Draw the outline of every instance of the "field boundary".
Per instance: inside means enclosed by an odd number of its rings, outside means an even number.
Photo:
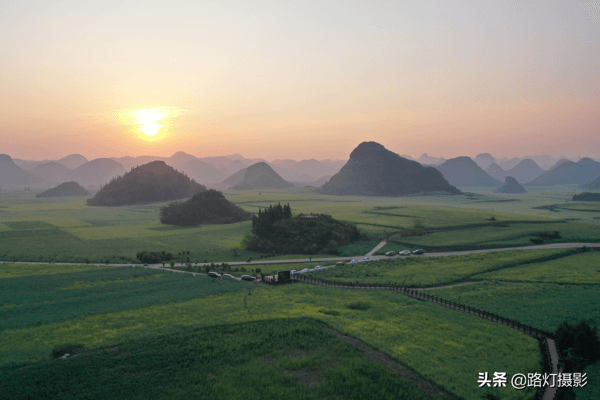
[[[500,324],[519,331],[535,338],[543,342],[546,350],[546,355],[552,367],[553,373],[563,372],[563,365],[552,333],[519,322],[490,312],[465,305],[460,303],[447,300],[434,295],[427,294],[418,289],[410,288],[393,284],[358,284],[330,281],[326,281],[308,276],[294,275],[292,281],[337,288],[367,290],[375,289],[382,290],[390,290],[419,300],[431,302],[441,305],[454,310],[463,312]],[[536,399],[547,400],[555,400],[558,388],[554,387],[546,386],[542,394],[536,395]]]

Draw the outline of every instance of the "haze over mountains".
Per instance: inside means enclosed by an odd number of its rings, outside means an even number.
[[[44,160],[38,161],[15,159],[8,162],[4,168],[0,168],[0,187],[17,188],[25,186],[47,189],[63,182],[74,181],[89,189],[98,189],[117,176],[122,175],[132,168],[154,161],[162,161],[200,183],[219,190],[225,190],[240,183],[243,179],[246,168],[259,162],[267,163],[276,174],[286,181],[300,187],[309,186],[320,187],[334,175],[338,173],[346,161],[342,160],[304,160],[276,159],[270,162],[260,158],[246,158],[238,153],[225,156],[198,157],[181,151],[169,157],[161,157],[149,155],[134,157],[117,157],[89,160],[79,154],[70,155],[57,160]],[[569,160],[565,157],[559,158],[546,155],[540,156],[504,158],[494,158],[490,153],[482,153],[473,158],[465,157],[455,157],[453,163],[443,166],[448,161],[443,157],[434,157],[423,153],[416,161],[425,166],[434,166],[440,170],[452,185],[461,187],[488,186],[500,186],[507,176],[513,176],[519,183],[536,185],[569,184],[585,184],[596,178],[600,172],[590,178],[596,171],[592,164],[573,170],[561,170],[560,176],[547,173],[556,169],[563,164],[578,164],[579,160]],[[469,163],[470,167],[461,172],[457,159],[461,159],[464,167],[469,159],[492,180],[487,179]],[[411,156],[404,154],[402,158],[408,160],[415,160]],[[543,180],[537,180],[543,175]]]

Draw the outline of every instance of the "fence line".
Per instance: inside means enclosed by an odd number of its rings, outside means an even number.
[[[308,276],[294,275],[291,281],[303,282],[315,285],[319,285],[339,288],[356,289],[371,289],[390,290],[418,299],[436,303],[452,309],[468,313],[506,326],[520,331],[537,339],[543,341],[546,354],[551,370],[553,367],[553,359],[548,342],[548,338],[553,339],[553,334],[551,333],[490,312],[472,307],[456,302],[444,299],[437,296],[428,294],[416,289],[393,284],[375,284],[327,281]],[[552,391],[548,385],[544,391],[538,392],[536,399],[552,400],[556,399],[558,390]],[[562,361],[560,358],[560,353],[557,347],[558,355],[557,363],[559,371],[562,371]]]

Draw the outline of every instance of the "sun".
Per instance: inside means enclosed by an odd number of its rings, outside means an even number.
[[[142,132],[149,137],[154,137],[162,126],[158,122],[166,117],[166,113],[159,109],[143,109],[141,110],[137,110],[133,112],[133,116],[135,119],[135,124],[139,125],[138,129]]]

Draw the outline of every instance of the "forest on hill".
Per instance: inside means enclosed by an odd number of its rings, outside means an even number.
[[[199,192],[205,191],[206,187],[199,184],[185,175],[166,165],[164,161],[156,161],[131,169],[131,171],[120,177],[114,179],[98,191],[95,196],[87,201],[88,206],[119,206],[141,204],[188,198]]]
[[[196,226],[206,224],[227,224],[250,220],[252,215],[226,199],[222,193],[211,188],[210,190],[198,193],[185,202],[177,202],[161,208],[160,213],[160,221],[164,224],[183,226]]]

